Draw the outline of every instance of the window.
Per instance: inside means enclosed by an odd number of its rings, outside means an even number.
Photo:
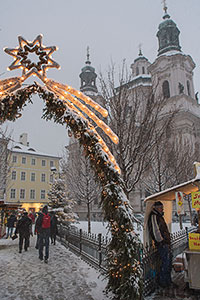
[[[36,173],[31,173],[31,181],[35,181],[35,176],[36,178],[35,174]]]
[[[139,69],[140,68],[136,67],[136,76],[139,75]]]
[[[46,160],[42,160],[42,166],[46,166]]]
[[[54,161],[50,161],[50,167],[53,167],[54,165]]]
[[[12,160],[14,164],[15,163],[17,162],[17,156],[13,156],[12,158],[14,159]]]
[[[11,175],[12,180],[16,180],[16,171],[12,171],[12,177]]]
[[[21,172],[21,180],[24,181],[25,181],[26,175],[26,173],[25,172]]]
[[[26,164],[26,157],[22,157],[22,164]]]
[[[16,190],[15,189],[11,189],[10,197],[11,199],[15,199],[16,197]]]
[[[169,83],[166,79],[166,81],[164,81],[162,85],[163,93],[164,98],[170,98],[170,92]]]
[[[51,174],[50,177],[50,182],[53,183],[53,174]]]
[[[45,182],[45,174],[43,172],[41,175],[41,182]]]
[[[191,96],[190,87],[190,83],[191,82],[187,81],[187,91],[189,96]]]
[[[45,199],[45,190],[41,190],[41,199]]]
[[[146,68],[142,67],[142,73],[145,74],[145,69]]]
[[[32,189],[30,191],[30,199],[35,199],[35,191],[36,190]]]
[[[20,199],[25,199],[25,189],[20,189]]]
[[[31,163],[31,165],[36,165],[36,159],[34,158],[32,158]]]

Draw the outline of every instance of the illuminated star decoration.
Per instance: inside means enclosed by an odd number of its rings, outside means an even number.
[[[15,58],[14,62],[9,66],[8,70],[22,69],[22,77],[15,77],[3,80],[0,81],[0,98],[20,88],[25,80],[32,75],[35,75],[42,80],[48,90],[58,97],[69,110],[77,114],[86,121],[88,121],[87,117],[93,121],[97,126],[101,128],[110,139],[116,144],[119,142],[117,135],[112,131],[110,127],[101,120],[89,107],[101,114],[104,118],[108,116],[108,111],[89,97],[85,95],[81,92],[71,87],[71,86],[62,84],[46,77],[46,72],[48,68],[60,68],[59,64],[54,61],[51,57],[52,53],[57,50],[56,46],[48,47],[42,45],[42,35],[38,35],[38,37],[32,42],[26,40],[20,36],[18,37],[19,43],[19,47],[13,49],[5,48],[4,51]],[[89,122],[89,129],[95,134],[102,149],[107,155],[116,170],[120,173],[120,169],[114,157],[105,143],[90,121]],[[34,53],[38,56],[39,60],[37,63],[31,61],[28,57],[28,53]]]
[[[46,73],[47,69],[52,68],[60,68],[59,64],[52,59],[51,56],[53,52],[57,50],[57,46],[51,46],[47,47],[42,45],[42,39],[43,37],[40,33],[35,40],[31,42],[26,40],[21,36],[18,37],[19,47],[13,49],[9,48],[5,48],[4,51],[15,58],[14,62],[8,67],[8,70],[12,70],[22,68],[22,75],[26,80],[30,76],[34,74],[38,76],[41,80],[41,76],[43,79],[46,77]],[[31,59],[27,56],[31,53],[35,53],[38,57],[39,61],[36,63],[31,61]]]

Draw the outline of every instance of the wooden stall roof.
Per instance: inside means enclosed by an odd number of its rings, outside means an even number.
[[[148,197],[144,200],[144,202],[153,201],[171,201],[175,200],[175,192],[179,192],[178,191],[182,192],[187,195],[191,193],[191,192],[195,192],[199,190],[200,188],[200,178],[195,178],[189,181],[178,185],[160,192],[152,195]]]

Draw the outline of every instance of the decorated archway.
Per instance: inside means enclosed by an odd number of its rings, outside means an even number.
[[[123,190],[122,180],[120,176],[120,169],[114,157],[90,120],[91,120],[107,134],[114,143],[118,143],[118,138],[108,126],[94,114],[94,109],[104,117],[108,115],[107,111],[89,97],[65,84],[62,84],[46,77],[46,71],[50,68],[59,68],[59,65],[51,57],[56,47],[47,47],[42,45],[42,35],[39,35],[34,41],[30,42],[18,36],[19,46],[13,49],[5,48],[4,51],[8,54],[14,57],[14,62],[9,66],[9,70],[22,68],[22,76],[9,78],[0,81],[0,121],[3,122],[7,120],[13,121],[21,115],[21,112],[26,102],[31,101],[32,94],[37,93],[45,101],[44,118],[53,120],[58,123],[67,125],[70,129],[75,137],[84,148],[85,155],[89,158],[97,176],[101,183],[102,189],[101,205],[104,215],[105,220],[108,221],[112,236],[111,242],[108,247],[107,264],[107,272],[108,280],[107,291],[112,291],[116,300],[124,300],[141,299],[142,295],[142,270],[139,257],[141,246],[138,236],[135,234],[131,216],[132,213],[129,207],[129,202]],[[36,76],[44,83],[44,87],[36,83],[23,88],[23,82],[32,75]],[[38,56],[38,62],[34,64],[29,57],[30,52]]]

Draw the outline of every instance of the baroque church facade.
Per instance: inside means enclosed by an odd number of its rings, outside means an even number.
[[[151,92],[155,90],[156,95],[161,95],[168,100],[167,103],[168,109],[174,105],[180,109],[176,116],[176,132],[181,133],[182,137],[190,141],[191,145],[198,151],[200,143],[200,106],[198,102],[198,93],[195,93],[193,78],[193,73],[195,66],[195,64],[191,56],[186,54],[182,51],[179,39],[180,32],[176,24],[171,18],[167,11],[167,7],[165,6],[163,20],[159,25],[157,34],[158,42],[158,53],[157,57],[153,63],[150,63],[148,59],[143,55],[141,49],[138,56],[131,65],[132,77],[130,84],[132,89],[136,89],[139,87],[145,91]],[[94,67],[92,67],[89,57],[89,49],[87,55],[87,59],[85,65],[81,70],[80,76],[81,82],[80,90],[98,102],[99,95],[96,83],[97,75]],[[135,189],[133,196],[135,203],[131,203],[135,212],[141,212],[143,209],[143,202],[145,195],[140,189]],[[96,219],[101,215],[101,211],[96,206],[95,211]]]

